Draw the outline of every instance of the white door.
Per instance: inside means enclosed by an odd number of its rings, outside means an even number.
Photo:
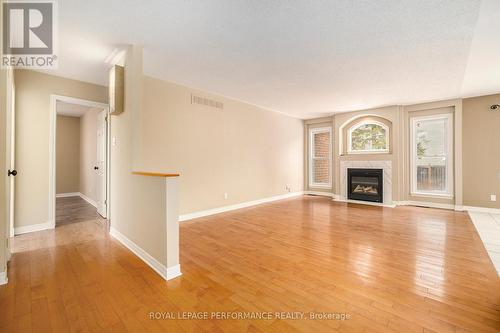
[[[106,219],[107,217],[107,204],[106,200],[107,194],[107,110],[101,111],[98,116],[97,135],[97,157],[96,161],[97,185],[97,212]]]
[[[7,177],[8,177],[6,184],[7,184],[7,226],[8,230],[7,234],[12,238],[14,235],[14,209],[15,187],[15,177],[17,174],[15,167],[15,90],[13,78],[13,71],[9,70],[7,73],[7,109],[6,120],[7,124],[6,149],[6,167],[8,171]]]

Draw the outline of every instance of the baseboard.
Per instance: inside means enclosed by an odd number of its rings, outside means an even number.
[[[139,246],[118,231],[114,227],[110,227],[110,235],[117,240],[132,252],[149,266],[163,278],[166,280],[169,280],[182,275],[180,268],[180,265],[173,266],[168,268],[166,267]]]
[[[465,206],[450,204],[435,203],[431,202],[409,201],[395,201],[395,204],[399,206],[415,206],[433,208],[453,210],[457,211],[480,212],[494,214],[500,214],[500,209],[493,208],[479,207],[469,206]]]
[[[262,199],[247,202],[226,206],[192,213],[184,214],[179,216],[179,221],[185,221],[197,218],[213,215],[226,212],[248,207],[270,202],[281,200],[297,196],[303,195],[305,193],[301,191],[299,192],[294,192]]]
[[[10,262],[10,261],[12,257],[12,253],[10,247],[7,247],[6,250],[6,261],[9,262]],[[9,238],[8,241],[10,242]]]
[[[167,271],[166,276],[167,276],[166,280],[170,280],[180,276],[182,275],[180,264],[167,268]]]
[[[359,200],[343,199],[336,196],[335,195],[333,201],[340,202],[348,203],[359,204],[374,206],[384,207],[391,208],[395,208],[396,206],[396,204],[391,204],[374,202],[364,201]]]
[[[481,207],[469,206],[463,206],[463,210],[470,212],[479,212],[493,214],[500,214],[500,209],[492,208]]]
[[[72,197],[76,196],[80,196],[80,193],[78,192],[70,192],[68,193],[62,193],[56,194],[56,198]]]
[[[93,206],[97,208],[97,203],[93,200],[85,195],[81,193],[79,193],[79,196]]]
[[[97,203],[93,200],[87,196],[80,192],[71,192],[69,193],[64,193],[56,194],[56,198],[73,197],[78,196],[80,197],[93,206],[97,208]]]
[[[437,203],[430,202],[410,201],[399,201],[395,203],[400,206],[412,206],[423,207],[432,208],[443,209],[454,210],[458,207],[453,204],[449,204]]]
[[[44,223],[25,226],[17,227],[14,228],[14,234],[17,235],[34,232],[46,230],[55,228],[55,221],[49,221],[45,223]]]
[[[33,232],[45,230],[50,229],[55,229],[55,221],[49,221],[49,222],[38,224],[26,226],[16,227],[14,229],[14,235],[18,235]],[[79,192],[72,192],[68,193],[64,193],[56,194],[56,197],[59,198],[79,196],[93,206],[97,208],[96,202],[91,199],[83,194]]]
[[[0,285],[4,285],[8,283],[7,271],[6,273],[6,271],[4,272],[0,272]]]
[[[322,196],[329,197],[333,198],[335,196],[334,194],[330,192],[312,191],[304,191],[304,194],[307,195]]]

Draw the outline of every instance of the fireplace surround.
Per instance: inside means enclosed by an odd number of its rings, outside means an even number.
[[[348,199],[365,201],[383,203],[383,182],[384,184],[383,175],[383,169],[371,169],[349,168],[347,170],[347,183],[348,187],[347,189]]]

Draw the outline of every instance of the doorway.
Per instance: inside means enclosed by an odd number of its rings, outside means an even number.
[[[91,220],[100,220],[109,218],[109,142],[108,105],[101,103],[69,97],[51,95],[51,126],[50,177],[49,212],[56,227],[67,224]]]

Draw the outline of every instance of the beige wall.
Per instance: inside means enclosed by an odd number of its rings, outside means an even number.
[[[166,202],[165,179],[160,177],[151,177],[131,175],[140,156],[136,143],[139,139],[140,131],[139,124],[136,120],[141,114],[141,81],[136,79],[142,75],[142,53],[140,48],[130,48],[127,52],[125,63],[125,99],[124,112],[117,116],[111,116],[111,137],[115,139],[115,144],[111,148],[111,227],[115,229],[140,247],[165,266],[167,262],[166,239]],[[176,170],[164,169],[164,172]]]
[[[81,117],[57,116],[57,128],[56,175],[56,193],[66,193],[77,192],[81,193],[94,201],[97,201],[97,183],[98,179],[94,167],[96,165],[97,151],[97,116],[102,110],[93,108],[89,108]]]
[[[121,115],[111,117],[111,137],[115,143],[111,148],[111,227],[142,248],[162,264],[167,264],[165,223],[166,217],[165,207],[166,195],[164,178],[131,175],[133,170],[180,173],[180,212],[183,214],[272,196],[285,193],[285,185],[290,185],[293,192],[303,189],[303,128],[302,121],[268,111],[243,103],[201,92],[164,81],[142,76],[142,56],[139,48],[130,48],[127,53],[125,76],[125,110]],[[192,92],[224,102],[224,110],[190,104]],[[228,199],[224,200],[224,193],[228,193]],[[169,266],[176,263],[168,262]]]
[[[15,223],[17,227],[49,222],[49,160],[50,98],[51,94],[61,95],[107,103],[107,88],[105,87],[26,70],[16,70],[15,74],[16,86],[16,162],[19,173],[16,179],[16,192]]]
[[[335,126],[334,131],[335,135],[334,154],[334,188],[335,194],[340,194],[340,161],[347,160],[363,161],[372,160],[388,160],[392,162],[392,174],[393,180],[392,199],[396,201],[401,200],[401,192],[397,181],[393,181],[400,178],[399,166],[401,153],[400,133],[400,129],[399,125],[401,121],[402,114],[400,106],[391,106],[382,108],[372,109],[354,112],[340,113],[335,115]],[[390,143],[392,144],[389,153],[375,154],[363,154],[347,155],[344,148],[346,144],[345,137],[345,131],[358,120],[373,116],[378,119],[383,118],[387,124],[392,124],[392,130],[390,134]]]
[[[500,94],[471,98],[467,98],[463,100],[463,175],[464,197],[464,205],[469,206],[476,206],[500,209],[500,110],[494,111],[490,111],[490,106],[494,104],[500,104]],[[496,202],[490,202],[490,194],[496,194],[498,198]]]
[[[80,118],[76,117],[65,116],[57,115],[56,146],[56,194],[65,193],[79,192],[80,162]]]
[[[455,145],[454,158],[456,159],[454,168],[458,178],[453,180],[456,193],[455,199],[446,199],[434,197],[410,196],[409,173],[409,156],[410,146],[408,134],[410,118],[414,116],[439,114],[450,112],[454,114],[455,129],[456,135],[453,141],[457,142],[457,136],[461,140],[461,100],[448,100],[444,101],[406,106],[392,106],[381,108],[335,114],[332,118],[325,118],[313,119],[304,121],[306,127],[304,140],[307,148],[308,140],[308,134],[307,129],[316,126],[322,126],[333,124],[333,140],[334,144],[333,169],[333,190],[323,190],[336,195],[340,195],[340,162],[344,160],[388,160],[392,161],[393,195],[393,201],[411,201],[428,202],[451,205],[455,204],[457,195],[460,203],[462,201],[460,196],[462,179],[460,174],[462,154],[459,145]],[[346,154],[347,137],[346,132],[351,126],[360,121],[369,118],[373,118],[384,123],[390,127],[390,153],[372,154]],[[304,161],[307,169],[307,149]],[[308,176],[306,170],[305,174],[306,186]],[[315,191],[321,191],[321,189],[308,189]]]
[[[401,148],[400,141],[400,133],[399,126],[402,116],[402,112],[400,106],[392,106],[381,108],[364,110],[354,112],[338,113],[331,117],[305,120],[305,137],[304,141],[306,145],[304,163],[306,169],[304,174],[305,182],[305,186],[309,191],[326,192],[336,195],[340,195],[340,162],[344,160],[354,160],[358,161],[373,160],[390,160],[392,163],[393,177],[399,177],[399,157]],[[334,129],[332,135],[333,145],[332,168],[333,182],[332,180],[332,189],[312,188],[308,187],[308,161],[307,157],[308,137],[308,129],[316,127],[323,127],[330,126]],[[379,121],[386,123],[391,129],[390,140],[390,149],[389,153],[379,154],[362,154],[348,155],[345,153],[346,149],[346,132],[350,127],[358,122],[369,118],[373,118]],[[393,183],[393,200],[400,200],[401,192],[397,183]]]
[[[269,197],[287,193],[284,186],[289,185],[292,192],[303,190],[303,121],[277,113],[268,111],[251,105],[148,77],[143,77],[143,116],[141,121],[143,128],[142,157],[143,169],[157,171],[174,171],[180,173],[180,215]],[[224,109],[220,109],[191,104],[191,93],[224,102]],[[224,193],[228,193],[228,198],[224,200]]]
[[[80,119],[80,155],[79,192],[86,196],[92,200],[97,202],[97,189],[98,179],[97,174],[94,168],[97,164],[97,120],[98,114],[103,110],[92,108],[84,113]]]

